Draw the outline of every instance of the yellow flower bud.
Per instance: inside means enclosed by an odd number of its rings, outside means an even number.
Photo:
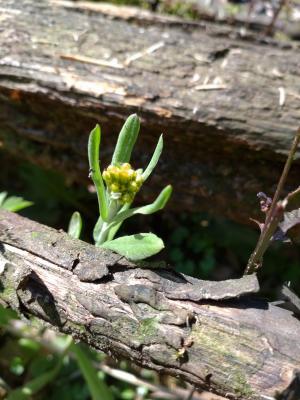
[[[123,163],[121,167],[123,170],[127,170],[131,169],[131,165],[128,163]]]
[[[132,192],[136,193],[137,192],[139,188],[137,183],[135,181],[131,181],[133,182],[130,182],[129,188]]]
[[[135,178],[136,174],[134,170],[133,169],[129,169],[127,172],[127,176],[129,180]]]
[[[118,185],[115,183],[114,183],[110,185],[110,190],[113,192],[121,192],[119,185]]]
[[[103,178],[109,191],[112,198],[119,201],[121,204],[130,203],[133,199],[135,195],[139,190],[143,182],[142,174],[142,170],[140,169],[136,171],[133,169],[129,163],[124,163],[119,166],[115,166],[109,165],[103,173]]]
[[[121,200],[123,204],[128,203],[130,203],[132,201],[133,197],[134,196],[132,196],[128,193],[127,193],[123,195],[121,199]]]
[[[116,169],[116,167],[112,165],[110,165],[107,167],[107,171],[110,173],[114,173]]]
[[[104,180],[108,179],[110,175],[107,170],[104,170],[103,174],[102,175]]]

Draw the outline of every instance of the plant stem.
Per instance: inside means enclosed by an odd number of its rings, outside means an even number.
[[[254,272],[260,265],[262,261],[263,256],[268,247],[270,241],[282,217],[284,211],[284,207],[283,203],[278,202],[280,196],[283,188],[295,154],[300,140],[300,127],[299,127],[295,136],[287,159],[284,168],[277,186],[275,194],[270,208],[266,216],[266,220],[259,239],[255,249],[250,257],[244,274],[250,274]]]
[[[120,210],[121,206],[117,200],[110,200],[108,207],[108,216],[107,221],[103,221],[99,238],[96,244],[98,246],[104,243],[107,239],[109,232],[108,227],[118,212]]]

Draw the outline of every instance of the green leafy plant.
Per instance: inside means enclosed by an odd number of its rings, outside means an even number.
[[[8,193],[4,191],[5,192],[0,192],[0,209],[4,209],[12,212],[16,212],[28,207],[32,205],[34,203],[33,202],[25,200],[21,197],[15,196],[8,196]]]
[[[88,143],[88,155],[90,170],[90,176],[95,186],[99,205],[99,217],[93,231],[93,236],[96,246],[111,249],[132,260],[140,260],[156,254],[164,247],[163,241],[152,233],[141,233],[134,235],[126,236],[115,239],[114,238],[122,224],[125,220],[137,214],[149,215],[163,209],[171,196],[172,189],[170,185],[166,186],[152,203],[142,207],[130,208],[135,196],[152,172],[157,164],[163,149],[163,138],[161,134],[151,159],[145,170],[140,169],[134,170],[130,164],[131,154],[137,139],[140,128],[140,121],[137,115],[133,114],[127,119],[120,132],[110,165],[101,174],[100,160],[99,156],[101,139],[101,130],[99,124],[91,131]],[[69,233],[74,237],[79,237],[81,230],[81,219],[78,212],[72,216],[69,226]]]

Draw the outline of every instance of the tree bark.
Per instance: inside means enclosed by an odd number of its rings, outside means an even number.
[[[197,387],[204,387],[216,393],[236,399],[263,399],[270,398],[287,387],[300,364],[300,322],[288,311],[250,296],[259,289],[255,275],[247,276],[241,279],[218,282],[201,281],[178,273],[163,266],[136,265],[118,255],[71,238],[66,234],[5,211],[0,211],[0,301],[28,318],[33,316],[38,320],[87,343],[95,348],[118,357],[125,357],[140,365],[187,380]]]
[[[244,38],[235,29],[208,23],[191,23],[125,8],[103,7],[66,1],[0,0],[1,11],[0,52],[0,141],[3,149],[19,159],[26,159],[43,166],[61,171],[69,181],[88,183],[87,148],[88,133],[97,121],[101,123],[103,134],[102,157],[104,166],[108,164],[118,132],[124,120],[131,113],[136,112],[142,117],[142,134],[132,163],[138,168],[146,165],[160,133],[165,133],[165,151],[149,188],[142,191],[140,200],[151,200],[159,189],[168,182],[174,185],[174,195],[170,207],[189,210],[207,210],[244,222],[258,214],[256,193],[260,191],[273,192],[292,138],[300,120],[299,95],[300,78],[298,74],[300,62],[300,54],[297,46]],[[299,186],[299,152],[295,167],[290,176],[288,188]]]

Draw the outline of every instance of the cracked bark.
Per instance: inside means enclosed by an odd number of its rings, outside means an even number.
[[[118,357],[124,357],[146,367],[182,378],[200,387],[204,387],[218,394],[245,399],[262,399],[286,388],[292,380],[294,372],[300,368],[300,322],[290,312],[271,305],[262,300],[250,296],[259,289],[255,275],[238,280],[215,282],[202,281],[176,273],[172,269],[157,265],[155,269],[150,269],[148,264],[136,265],[118,255],[71,238],[66,234],[5,211],[0,211],[0,303],[13,308],[28,318],[33,317],[81,340],[93,347]]]
[[[187,23],[171,17],[155,16],[149,12],[77,2],[47,0],[39,1],[0,0],[1,11],[0,52],[0,145],[16,159],[24,158],[45,167],[61,171],[69,180],[88,184],[88,169],[86,151],[88,132],[99,121],[103,129],[102,166],[107,165],[120,127],[129,113],[136,112],[142,117],[142,136],[138,144],[135,167],[145,166],[149,156],[149,149],[153,148],[160,133],[165,133],[165,150],[159,168],[159,175],[153,176],[151,188],[145,188],[141,194],[145,200],[150,200],[167,181],[176,188],[169,207],[192,210],[209,210],[243,222],[249,222],[249,216],[257,217],[256,192],[263,191],[273,192],[294,132],[299,124],[300,116],[297,88],[300,84],[299,71],[300,55],[297,45],[279,44],[272,40],[268,43],[241,37],[238,30],[208,23]],[[299,185],[299,154],[289,178],[288,188],[293,189]],[[216,84],[216,90],[206,90],[205,81]],[[279,93],[285,93],[285,104],[279,104]]]

